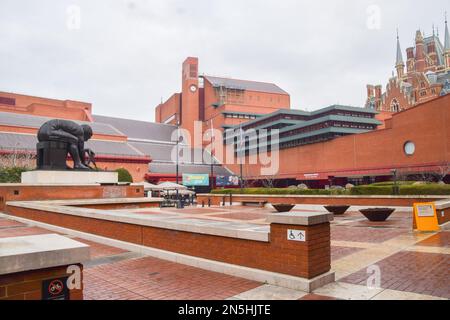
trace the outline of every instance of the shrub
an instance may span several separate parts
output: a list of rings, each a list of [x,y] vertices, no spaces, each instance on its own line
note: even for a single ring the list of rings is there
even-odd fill
[[[10,168],[0,168],[0,183],[20,183],[21,181],[21,173],[31,170],[25,167],[12,167]]]
[[[413,185],[411,182],[406,184],[399,184],[399,194],[402,195],[450,195],[450,185],[431,184],[417,185]],[[358,186],[350,190],[351,195],[393,195],[393,185],[377,185]]]
[[[242,193],[240,189],[227,189],[213,190],[212,193],[214,194],[243,194],[266,195],[342,195],[347,193],[342,190],[334,190],[314,189],[310,189],[304,190],[300,189],[278,188],[247,188],[242,190]]]
[[[120,168],[114,171],[118,172],[118,176],[119,182],[123,182],[128,183],[126,182],[132,183],[133,181],[133,179],[131,175],[128,170],[123,168]]]
[[[393,184],[382,183],[380,184],[357,186],[349,190],[335,189],[326,190],[322,189],[310,189],[306,190],[283,188],[247,188],[242,190],[242,194],[267,195],[393,195]],[[450,185],[435,184],[413,185],[413,182],[407,182],[409,183],[399,184],[399,195],[450,195]],[[212,191],[213,194],[241,194],[241,189],[221,189]]]

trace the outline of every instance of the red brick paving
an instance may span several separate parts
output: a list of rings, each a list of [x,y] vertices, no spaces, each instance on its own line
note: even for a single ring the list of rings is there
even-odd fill
[[[420,294],[431,295],[450,299],[450,256],[445,254],[425,253],[420,252],[402,251],[391,256],[377,263],[381,271],[381,288],[403,291],[412,292]],[[339,281],[361,285],[366,285],[369,275],[366,269],[363,269],[342,279]]]
[[[267,214],[263,214],[251,213],[252,212],[246,213],[239,213],[235,212],[237,213],[230,213],[214,215],[210,215],[209,217],[213,217],[220,218],[238,220],[254,220],[263,219],[267,217],[268,216]]]
[[[368,242],[369,243],[381,243],[396,237],[402,234],[408,233],[405,230],[391,228],[383,229],[370,228],[360,227],[352,227],[332,225],[331,228],[331,240],[338,241]]]
[[[148,257],[139,259],[127,260],[111,264],[103,265],[85,269],[84,274],[84,289],[85,299],[90,300],[117,299],[122,300],[131,299],[172,300],[205,300],[209,299],[216,300],[224,299],[252,289],[261,285],[260,283],[209,271]]]
[[[381,227],[398,228],[411,230],[413,225],[413,221],[412,217],[408,218],[390,218],[386,221],[382,222],[372,222],[368,220],[357,221],[347,224],[347,226],[358,227]]]
[[[90,253],[91,259],[95,259],[97,258],[115,255],[125,253],[130,251],[123,250],[119,248],[109,246],[94,242],[86,240],[79,238],[74,238],[72,239],[88,245],[90,246]]]
[[[423,241],[418,243],[417,245],[422,246],[443,247],[450,247],[450,232],[446,231],[448,232],[441,232]]]
[[[308,294],[299,299],[300,300],[339,300],[339,299],[332,297],[319,295],[313,294]]]
[[[225,210],[220,209],[200,208],[195,208],[191,209],[182,209],[184,210],[176,209],[162,209],[161,212],[170,212],[188,214],[204,214],[215,213],[224,212]]]
[[[339,259],[347,256],[360,251],[364,249],[359,248],[347,247],[335,246],[331,246],[331,258],[333,262],[333,260],[337,260]]]
[[[4,228],[8,228],[15,227],[26,226],[23,223],[11,220],[4,219],[0,219],[0,229]]]
[[[36,227],[12,227],[14,228],[10,228],[0,229],[0,238],[16,237],[27,236],[43,234],[47,234],[56,233],[48,230]]]

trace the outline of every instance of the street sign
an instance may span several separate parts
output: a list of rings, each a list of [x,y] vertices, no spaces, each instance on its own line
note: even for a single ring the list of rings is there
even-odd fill
[[[306,242],[306,231],[302,230],[294,230],[288,229],[287,232],[287,239],[290,241]]]

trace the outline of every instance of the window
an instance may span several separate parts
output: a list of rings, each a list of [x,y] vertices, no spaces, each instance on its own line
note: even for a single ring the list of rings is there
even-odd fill
[[[404,144],[404,153],[408,156],[410,156],[414,155],[415,151],[416,151],[416,147],[414,143],[411,141],[409,141]]]

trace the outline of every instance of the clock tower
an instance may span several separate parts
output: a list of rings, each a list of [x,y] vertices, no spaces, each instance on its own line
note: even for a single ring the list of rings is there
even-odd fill
[[[182,68],[182,88],[181,107],[181,111],[180,124],[182,128],[187,129],[190,133],[192,138],[194,135],[194,121],[200,121],[199,102],[199,91],[198,68],[198,58],[194,57],[188,57],[184,62]]]

